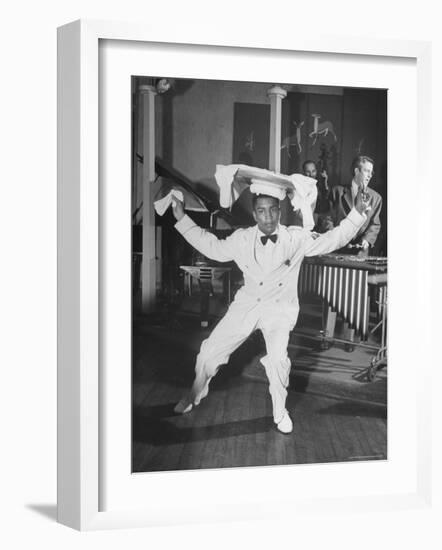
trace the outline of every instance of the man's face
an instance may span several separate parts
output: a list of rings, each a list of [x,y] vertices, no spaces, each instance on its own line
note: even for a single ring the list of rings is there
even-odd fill
[[[373,173],[373,163],[366,161],[361,164],[360,168],[356,167],[355,172],[354,178],[356,183],[361,187],[367,187],[372,177]]]
[[[280,208],[278,199],[271,197],[258,197],[253,212],[253,216],[257,224],[260,231],[266,235],[272,234],[275,230],[279,222],[280,214]]]
[[[314,163],[307,163],[304,168],[304,175],[312,178],[316,179],[317,175],[317,171],[316,167]]]

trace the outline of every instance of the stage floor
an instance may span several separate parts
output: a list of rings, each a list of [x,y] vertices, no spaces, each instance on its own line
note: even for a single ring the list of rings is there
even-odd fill
[[[211,332],[200,328],[198,317],[179,314],[170,317],[137,318],[134,323],[133,352],[133,472],[142,472],[191,469],[376,460],[387,459],[387,370],[380,370],[372,383],[364,377],[373,352],[358,347],[351,353],[345,352],[342,346],[337,344],[326,351],[319,352],[315,340],[293,333],[289,350],[292,366],[287,405],[294,422],[294,432],[289,435],[280,434],[273,424],[270,398],[265,373],[258,359],[266,353],[259,333],[251,338],[233,354],[228,365],[223,366],[211,383],[209,395],[188,415],[175,415],[172,408],[192,382],[195,356],[202,340]],[[317,331],[320,311],[313,307],[304,307],[298,325],[313,334]]]

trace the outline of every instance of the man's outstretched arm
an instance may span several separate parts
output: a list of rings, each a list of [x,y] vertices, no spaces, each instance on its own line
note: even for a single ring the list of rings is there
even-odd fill
[[[372,206],[372,211],[370,212],[371,218],[370,222],[367,228],[360,238],[361,242],[366,241],[370,247],[374,246],[381,228],[380,214],[382,207],[382,199],[383,198],[379,197]]]
[[[330,253],[345,246],[357,233],[364,223],[366,219],[366,214],[370,209],[370,201],[364,200],[361,191],[356,196],[355,206],[344,220],[335,228],[322,234],[316,238],[310,238],[306,247],[306,256],[311,256]]]
[[[221,262],[227,262],[233,260],[233,241],[231,236],[226,239],[219,239],[214,235],[206,230],[199,227],[190,217],[185,214],[183,203],[174,197],[172,198],[172,208],[174,216],[177,221],[175,227],[186,240],[190,244],[203,255],[213,260]]]

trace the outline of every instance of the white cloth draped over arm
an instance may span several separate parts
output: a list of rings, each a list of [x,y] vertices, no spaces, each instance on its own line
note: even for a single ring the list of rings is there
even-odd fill
[[[306,229],[312,229],[314,225],[313,211],[316,203],[317,193],[316,180],[301,174],[296,174],[288,175],[276,173],[269,170],[237,164],[216,166],[215,178],[220,191],[220,205],[224,208],[230,208],[239,197],[243,190],[252,182],[251,190],[258,187],[261,180],[263,187],[271,185],[273,180],[276,188],[284,190],[292,195],[291,202],[294,210],[301,210],[303,217],[303,224]]]
[[[190,244],[203,255],[215,261],[224,262],[232,261],[235,248],[235,233],[225,239],[219,239],[213,234],[204,229],[200,228],[189,216],[185,215],[182,219],[175,224],[175,227],[186,240]]]
[[[306,256],[312,256],[330,253],[345,246],[357,233],[360,227],[362,226],[366,219],[366,215],[360,214],[354,207],[348,215],[338,226],[331,230],[318,236],[317,238],[309,237],[306,244],[305,253]]]
[[[248,185],[243,181],[235,181],[235,173],[241,168],[247,168],[247,166],[238,164],[233,164],[231,165],[216,165],[215,178],[217,184],[219,188],[220,196],[219,202],[222,208],[230,208],[239,197],[241,193]]]
[[[316,204],[317,196],[317,188],[315,179],[299,174],[292,174],[290,177],[294,189],[293,196],[291,200],[291,203],[294,210],[301,210],[303,221],[303,226],[307,229],[312,230],[315,224],[313,216],[313,212]]]

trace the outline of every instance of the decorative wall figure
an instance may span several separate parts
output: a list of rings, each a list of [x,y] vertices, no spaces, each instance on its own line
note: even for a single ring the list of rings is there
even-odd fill
[[[295,143],[297,147],[298,151],[298,153],[301,153],[302,149],[301,140],[301,129],[304,124],[304,121],[301,121],[298,125],[294,120],[293,123],[294,124],[296,129],[295,138]]]
[[[282,143],[281,150],[286,149],[288,157],[291,158],[290,151],[290,147],[296,147],[298,154],[302,152],[301,137],[301,129],[304,124],[304,121],[301,121],[299,124],[295,121],[293,121],[293,126],[294,124],[296,130],[292,135],[288,136],[284,139]]]
[[[265,104],[234,102],[232,164],[245,164],[261,168],[268,168],[269,157],[270,121],[270,105]]]
[[[365,139],[366,138],[362,138],[359,142],[357,147],[356,152],[357,155],[361,155],[363,150],[363,146]]]
[[[254,133],[252,130],[248,135],[244,146],[248,151],[253,152],[255,148],[255,142]]]
[[[332,134],[335,142],[337,139],[332,122],[326,121],[319,123],[319,119],[321,118],[321,114],[312,114],[313,119],[313,131],[308,136],[314,139],[312,145],[314,145],[320,135],[327,137],[328,133]]]

